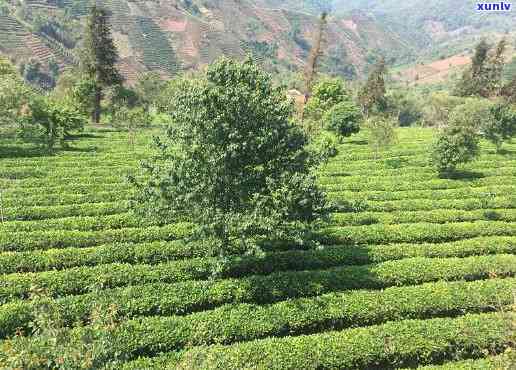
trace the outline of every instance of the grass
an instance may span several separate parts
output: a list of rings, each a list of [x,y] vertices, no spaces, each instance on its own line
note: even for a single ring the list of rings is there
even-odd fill
[[[505,144],[505,153],[496,153],[493,146],[483,141],[481,157],[449,178],[439,178],[428,162],[428,151],[434,136],[429,129],[399,128],[399,142],[376,159],[367,145],[367,137],[364,133],[343,142],[339,155],[319,170],[319,181],[339,207],[328,226],[319,235],[320,249],[309,250],[293,245],[269,247],[261,257],[231,256],[221,270],[218,256],[205,255],[200,246],[180,240],[191,231],[188,224],[159,225],[143,224],[127,208],[131,190],[124,177],[135,172],[139,161],[149,156],[152,131],[138,135],[134,147],[128,143],[126,133],[93,130],[70,143],[74,149],[50,154],[10,139],[0,140],[0,182],[2,217],[0,224],[0,339],[13,335],[18,328],[27,329],[33,317],[34,303],[27,299],[34,286],[45,288],[57,305],[69,330],[82,331],[73,324],[86,318],[93,304],[117,304],[124,319],[118,328],[113,350],[124,356],[127,369],[188,367],[199,368],[242,368],[252,364],[258,368],[396,368],[424,366],[431,368],[496,368],[498,362],[507,360],[503,350],[511,346],[510,323],[516,272],[516,144]]]

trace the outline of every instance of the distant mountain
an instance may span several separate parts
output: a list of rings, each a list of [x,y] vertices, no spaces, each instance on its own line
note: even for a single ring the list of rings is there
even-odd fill
[[[134,80],[139,73],[148,70],[156,70],[166,75],[171,75],[179,71],[200,68],[221,55],[241,58],[250,52],[271,71],[294,70],[304,65],[318,21],[316,6],[307,6],[306,12],[286,1],[276,5],[274,1],[204,0],[133,1],[123,0],[104,0],[96,2],[111,11],[114,34],[121,58],[120,67],[127,79]],[[22,3],[8,3],[4,3],[0,23],[0,51],[21,61],[33,56],[44,64],[54,59],[60,66],[75,63],[75,52],[82,36],[81,29],[89,3],[83,0],[26,0]],[[325,41],[327,46],[323,64],[327,71],[349,77],[361,74],[377,54],[387,53],[391,50],[406,50],[403,41],[363,12],[357,11],[341,17],[330,17]]]
[[[154,69],[165,75],[201,68],[221,55],[242,58],[249,52],[270,71],[298,70],[305,63],[321,11],[330,11],[322,67],[327,72],[351,78],[363,76],[370,66],[382,55],[392,64],[400,64],[416,60],[423,55],[431,57],[444,52],[467,47],[481,35],[515,29],[515,13],[480,15],[475,12],[471,1],[417,0],[402,1],[396,0],[197,0],[98,0],[97,3],[111,11],[114,36],[121,56],[119,66],[127,80],[134,81],[141,72]],[[56,64],[60,69],[77,62],[76,51],[81,41],[84,18],[91,3],[86,0],[0,0],[0,52],[23,64],[32,58],[40,62],[44,69],[55,69]]]

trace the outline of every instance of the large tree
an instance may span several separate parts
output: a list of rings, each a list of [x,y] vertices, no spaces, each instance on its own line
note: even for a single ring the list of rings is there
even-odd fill
[[[118,53],[111,34],[111,28],[109,22],[109,14],[104,10],[94,5],[91,9],[88,18],[86,29],[84,45],[81,55],[81,63],[84,70],[95,83],[94,106],[92,117],[93,122],[100,123],[102,92],[105,87],[112,86],[121,83],[122,79],[115,65],[118,59]]]
[[[188,220],[199,226],[194,235],[215,247],[220,254],[249,252],[269,238],[299,237],[327,213],[324,193],[319,190],[310,172],[311,167],[315,164],[305,146],[307,140],[301,129],[290,121],[292,108],[283,91],[274,87],[270,76],[262,72],[249,60],[243,63],[223,59],[209,67],[204,78],[179,81],[167,110],[173,120],[166,133],[158,142],[159,154],[143,166],[147,181],[137,183],[136,210],[159,221]]]

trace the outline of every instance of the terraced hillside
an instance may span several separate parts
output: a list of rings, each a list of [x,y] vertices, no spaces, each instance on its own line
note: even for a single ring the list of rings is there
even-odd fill
[[[128,82],[134,82],[134,77],[146,70],[154,70],[170,76],[186,70],[199,69],[210,63],[220,55],[241,58],[250,53],[267,68],[274,71],[294,70],[302,68],[307,58],[318,22],[318,15],[278,7],[263,1],[209,0],[134,1],[122,0],[96,0],[98,4],[110,11],[115,41],[121,56],[122,71]],[[34,56],[44,61],[37,52],[44,46],[58,59],[69,64],[74,63],[82,35],[81,31],[91,0],[69,0],[57,2],[53,0],[29,0],[21,3],[9,0],[5,8],[6,15],[0,15],[5,25],[0,24],[1,35],[0,52],[18,60]],[[388,53],[395,49],[399,54],[411,53],[402,41],[386,27],[378,25],[374,19],[358,11],[339,17],[331,17],[327,31],[327,59],[323,63],[326,69],[349,77],[356,76],[364,71],[373,50]],[[68,46],[63,43],[68,25],[63,23],[63,16],[77,23],[74,28],[76,35],[69,35]],[[38,39],[44,45],[27,50],[23,35]],[[50,25],[45,28],[40,27],[41,19],[47,20]]]
[[[133,147],[122,132],[96,131],[73,142],[74,149],[50,157],[8,139],[0,141],[0,185],[2,200],[0,231],[0,339],[13,335],[18,327],[27,328],[33,314],[32,302],[26,299],[34,286],[46,288],[61,308],[65,322],[69,325],[87,316],[93,304],[115,304],[126,319],[116,330],[115,350],[127,356],[126,369],[168,368],[272,369],[303,368],[390,369],[434,364],[436,368],[497,368],[503,351],[512,344],[514,316],[510,310],[516,287],[516,144],[506,145],[504,154],[496,154],[492,144],[482,143],[482,157],[452,179],[438,178],[426,161],[433,130],[408,128],[399,130],[399,143],[376,160],[368,147],[365,133],[345,141],[337,158],[320,170],[320,181],[340,207],[327,229],[320,235],[322,247],[311,251],[291,246],[267,251],[263,257],[236,257],[229,260],[216,279],[212,273],[219,260],[178,239],[189,232],[189,225],[144,226],[127,211],[129,188],[124,179],[149,152],[150,133],[138,137]]]

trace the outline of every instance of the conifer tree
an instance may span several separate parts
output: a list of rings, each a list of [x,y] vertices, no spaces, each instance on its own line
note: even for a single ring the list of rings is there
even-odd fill
[[[115,65],[118,59],[118,53],[111,34],[111,28],[109,24],[109,14],[104,10],[95,5],[91,8],[87,23],[84,45],[81,57],[81,63],[84,70],[89,77],[94,81],[95,89],[92,117],[92,121],[96,123],[100,122],[102,92],[104,88],[121,83],[122,79]]]

